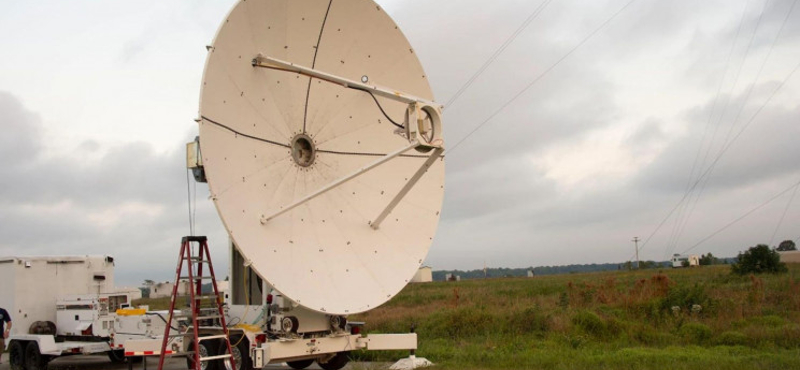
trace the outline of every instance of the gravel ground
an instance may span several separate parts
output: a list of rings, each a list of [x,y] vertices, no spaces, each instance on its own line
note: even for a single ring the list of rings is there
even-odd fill
[[[113,363],[104,355],[91,355],[89,356],[69,356],[57,358],[49,363],[48,370],[128,370],[128,364],[117,364]],[[387,369],[390,364],[384,363],[350,363],[344,369],[374,370],[383,369]],[[171,358],[166,360],[165,370],[187,370],[185,358]],[[149,357],[146,362],[148,370],[156,370],[158,366],[158,357]],[[8,354],[5,352],[0,360],[0,370],[11,370],[8,361]],[[263,369],[274,370],[293,370],[284,364],[280,365],[269,365]],[[133,367],[136,370],[144,370],[144,363],[135,363]],[[315,364],[307,369],[321,369]]]

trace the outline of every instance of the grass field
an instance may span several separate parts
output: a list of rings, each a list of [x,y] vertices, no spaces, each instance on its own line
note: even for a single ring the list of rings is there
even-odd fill
[[[418,284],[410,285],[384,306],[350,319],[356,321],[367,321],[367,332],[406,332],[414,322],[419,336],[418,356],[425,357],[446,369],[800,369],[800,280],[800,265],[790,265],[790,273],[781,275],[733,276],[727,264],[697,268],[614,272]],[[389,361],[408,355],[404,353],[364,352],[355,354],[361,360]]]
[[[694,268],[611,272],[416,284],[410,285],[385,305],[361,315],[350,317],[351,321],[367,321],[366,332],[407,333],[413,322],[419,336],[418,356],[426,357],[442,369],[744,369],[800,369],[800,264],[789,265],[789,273],[780,275],[732,276],[728,265]],[[358,352],[353,356],[362,361],[394,361],[409,354],[401,352]],[[168,307],[169,299],[145,300],[154,309]]]

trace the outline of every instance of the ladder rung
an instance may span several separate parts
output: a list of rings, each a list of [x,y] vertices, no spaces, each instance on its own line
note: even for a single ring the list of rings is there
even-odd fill
[[[195,276],[191,278],[197,280],[206,279],[212,279],[215,277],[211,276]],[[190,279],[190,277],[186,276],[181,276],[180,279]]]
[[[219,359],[223,359],[230,358],[231,356],[231,354],[225,354],[223,355],[218,355],[214,356],[202,357],[200,359],[201,362],[206,361],[211,361]]]
[[[205,259],[201,259],[198,257],[182,257],[183,260],[188,260],[194,263],[209,263],[209,260]]]
[[[227,335],[221,334],[223,335],[216,335],[200,337],[199,336],[198,341],[208,340],[219,339],[227,338]]]
[[[175,334],[167,336],[170,338],[184,337],[188,336],[192,336],[194,334],[190,333],[186,333],[182,334]]]
[[[209,299],[215,299],[219,297],[215,295],[200,295],[198,296],[194,296],[195,301],[196,300]]]

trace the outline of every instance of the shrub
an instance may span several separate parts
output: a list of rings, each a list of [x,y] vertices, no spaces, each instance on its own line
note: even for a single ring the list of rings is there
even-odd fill
[[[785,264],[780,262],[780,256],[775,250],[771,250],[766,244],[760,244],[752,247],[745,252],[738,255],[737,262],[732,265],[732,273],[740,275],[764,273],[778,273],[787,272],[788,270]]]
[[[651,327],[645,326],[635,331],[633,336],[636,341],[649,346],[666,346],[674,344],[679,341],[674,335]]]
[[[494,317],[485,310],[474,307],[464,307],[464,308],[441,310],[435,312],[429,316],[427,321],[422,329],[426,331],[428,335],[433,337],[460,338],[478,335],[482,335],[498,330],[495,324]]]
[[[739,345],[748,345],[749,340],[747,336],[741,332],[735,331],[726,331],[719,335],[714,342],[718,345],[736,346]]]
[[[680,308],[681,310],[690,311],[694,305],[698,305],[702,307],[706,307],[710,306],[710,299],[707,294],[705,286],[701,284],[695,284],[691,286],[682,286],[670,290],[667,295],[661,303],[662,310],[671,310],[676,306]]]
[[[619,326],[616,322],[610,325],[602,318],[594,312],[584,310],[582,311],[578,311],[572,318],[572,323],[574,325],[585,333],[596,338],[607,339],[611,339],[615,337],[619,334],[620,330]]]
[[[573,324],[583,330],[588,334],[600,334],[604,331],[606,327],[605,323],[596,313],[589,311],[582,310],[577,312],[572,319]]]
[[[549,319],[541,311],[535,307],[526,307],[528,308],[512,313],[507,324],[510,326],[509,331],[513,333],[539,333],[547,331],[549,327]]]
[[[712,336],[712,330],[708,326],[698,323],[689,323],[682,325],[679,331],[680,335],[686,340],[692,343],[697,344],[705,344]]]
[[[784,326],[787,322],[782,318],[776,315],[764,315],[766,316],[754,317],[750,319],[750,323],[755,324],[759,326],[775,328]]]

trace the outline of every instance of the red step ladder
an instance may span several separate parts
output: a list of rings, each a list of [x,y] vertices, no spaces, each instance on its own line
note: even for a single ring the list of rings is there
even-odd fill
[[[170,337],[184,337],[193,342],[192,351],[180,353],[178,355],[192,356],[195,370],[201,370],[201,366],[204,362],[225,359],[229,360],[232,369],[236,369],[235,360],[232,355],[230,339],[225,319],[222,302],[220,298],[207,241],[207,236],[184,236],[182,240],[178,264],[176,270],[176,276],[172,294],[168,318],[160,352],[158,370],[163,370],[165,355]],[[183,279],[188,280],[191,317],[191,328],[185,333],[174,335],[170,335],[179,287]],[[213,356],[202,356],[199,350],[201,341],[222,339],[227,347],[227,353]],[[199,321],[218,319],[224,335],[200,335]],[[201,313],[201,301],[213,299],[216,309],[216,313],[210,315]],[[202,280],[211,280],[213,288],[213,295],[202,295]],[[196,256],[193,249],[192,243],[198,243]],[[208,266],[208,275],[203,275],[204,265]],[[187,276],[181,276],[185,264]],[[215,332],[219,330],[218,326],[214,328]]]

